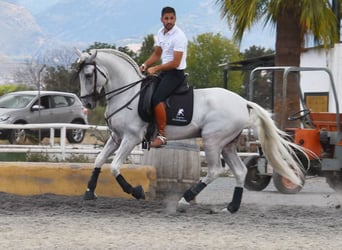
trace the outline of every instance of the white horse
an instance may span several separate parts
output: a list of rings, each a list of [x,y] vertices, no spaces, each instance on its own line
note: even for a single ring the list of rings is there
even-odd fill
[[[257,104],[246,100],[233,92],[220,88],[194,89],[194,109],[191,124],[184,126],[167,126],[166,133],[169,140],[173,140],[202,137],[206,160],[208,165],[208,173],[202,180],[184,193],[183,197],[179,200],[178,205],[183,207],[190,204],[189,202],[209,184],[217,178],[222,169],[220,158],[221,153],[236,178],[236,185],[232,200],[225,209],[233,213],[239,209],[241,203],[243,188],[247,170],[237,153],[237,140],[243,129],[250,126],[257,127],[260,142],[264,153],[269,163],[277,172],[297,185],[301,185],[303,176],[301,164],[296,160],[294,149],[302,150],[296,145],[284,139],[285,133],[277,128],[267,112]],[[88,187],[85,193],[84,199],[96,199],[95,190],[101,167],[110,155],[117,153],[110,166],[110,170],[124,191],[137,199],[145,198],[144,191],[141,186],[132,187],[120,173],[120,167],[136,145],[140,144],[144,137],[148,124],[141,119],[138,114],[138,94],[144,76],[140,73],[138,65],[127,55],[117,50],[102,49],[84,53],[78,51],[80,71],[79,71],[81,94],[84,105],[94,109],[103,89],[107,100],[105,116],[112,134],[100,154],[96,158],[92,175],[88,183]]]

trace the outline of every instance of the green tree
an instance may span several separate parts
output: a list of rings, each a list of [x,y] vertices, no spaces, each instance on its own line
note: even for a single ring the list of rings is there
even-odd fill
[[[117,49],[115,44],[104,43],[100,42],[93,42],[95,43],[91,45],[84,51],[89,52],[91,51],[89,50],[96,49],[106,49],[104,48],[113,49]]]
[[[273,100],[272,96],[273,96],[272,90],[273,90],[271,82],[272,76],[272,72],[259,71],[255,72],[253,84],[254,86],[253,100],[263,107],[271,111],[273,107]],[[254,59],[263,56],[274,55],[274,50],[258,46],[252,46],[244,50],[242,56],[244,60],[249,59]],[[244,78],[245,88],[244,97],[248,97],[249,93],[250,70],[244,72]]]
[[[240,60],[239,51],[236,45],[228,39],[223,37],[219,34],[206,33],[198,36],[188,44],[187,71],[189,74],[189,80],[190,84],[198,88],[209,87],[223,87],[223,68],[218,66],[223,63],[227,63],[228,61],[235,61]],[[228,78],[228,87],[230,90],[240,93],[242,80],[240,72],[230,72]]]
[[[154,49],[154,35],[152,34],[150,34],[145,37],[141,47],[139,51],[137,61],[138,65],[140,65],[146,61],[149,56],[153,53]]]
[[[122,46],[118,47],[118,50],[125,53],[131,57],[132,59],[136,61],[137,59],[137,54],[126,46]]]
[[[137,55],[134,51],[130,50],[127,46],[122,46],[118,47],[114,44],[105,43],[99,42],[93,42],[95,43],[91,45],[84,51],[90,52],[90,50],[95,49],[114,49],[118,50],[127,54],[135,60],[136,60],[137,56]]]
[[[2,84],[4,85],[0,85],[0,96],[1,96],[8,93],[18,91],[28,90],[32,90],[32,88],[30,88],[26,85],[20,84]]]
[[[267,49],[263,47],[253,45],[253,46],[250,47],[244,50],[244,52],[242,54],[243,59],[249,59],[258,57],[267,55],[271,55],[275,53],[275,51],[271,49]]]
[[[327,47],[338,41],[338,30],[337,19],[328,0],[241,0],[237,1],[233,0],[216,0],[217,4],[220,5],[222,17],[226,19],[234,31],[234,41],[241,42],[244,32],[252,28],[255,23],[263,21],[265,26],[270,24],[276,26],[276,42],[275,46],[276,50],[275,63],[276,66],[300,66],[300,55],[303,47],[312,37],[315,44],[321,44]],[[276,74],[274,90],[275,96],[275,102],[274,109],[276,122],[284,127],[289,127],[293,126],[293,122],[288,122],[286,118],[290,114],[299,110],[299,94],[297,90],[295,77],[289,78],[289,86],[287,96],[286,105],[287,109],[286,112],[282,112],[282,79],[280,74]]]
[[[76,76],[77,73],[75,67],[70,69],[64,66],[50,66],[45,69],[47,70],[46,71],[44,77],[44,83],[45,89],[49,90],[58,91],[71,92],[77,94],[79,94],[79,80]]]

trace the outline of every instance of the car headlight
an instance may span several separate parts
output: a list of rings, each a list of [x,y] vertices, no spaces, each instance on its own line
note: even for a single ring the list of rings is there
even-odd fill
[[[0,117],[0,121],[4,121],[8,120],[10,116],[8,115],[1,115]]]

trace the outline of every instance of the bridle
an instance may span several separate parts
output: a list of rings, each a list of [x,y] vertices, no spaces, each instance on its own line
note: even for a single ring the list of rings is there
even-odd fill
[[[90,97],[93,97],[95,100],[96,101],[102,98],[104,96],[97,92],[97,72],[99,72],[106,80],[107,83],[108,79],[105,73],[97,66],[95,61],[93,62],[88,62],[90,63],[84,62],[80,65],[79,71],[78,69],[78,74],[82,71],[84,67],[90,65],[94,66],[94,70],[92,74],[94,75],[94,83],[93,92],[89,94],[82,96],[79,97],[82,99]]]
[[[93,76],[94,74],[94,83],[93,92],[89,94],[79,97],[82,99],[90,97],[92,97],[97,101],[104,97],[106,97],[107,101],[116,96],[123,93],[132,88],[143,81],[143,80],[147,78],[143,78],[137,81],[130,83],[119,88],[108,92],[107,93],[99,94],[97,91],[97,72],[99,72],[106,80],[106,84],[108,81],[108,79],[105,73],[97,66],[95,61],[93,62],[88,62],[90,63],[85,62],[81,64],[78,73],[80,73],[83,68],[88,65],[93,65],[94,67]],[[135,98],[137,98],[140,94],[148,85],[145,85],[126,103],[106,117],[105,118],[105,119],[108,124],[108,120],[117,113],[124,109],[125,108],[131,109],[129,106]]]

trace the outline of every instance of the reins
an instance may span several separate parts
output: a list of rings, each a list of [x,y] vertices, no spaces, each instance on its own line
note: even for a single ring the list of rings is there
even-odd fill
[[[113,94],[111,97],[107,98],[107,101],[111,99],[111,98],[120,94],[124,92],[133,87],[144,80],[145,78],[139,80],[129,84],[123,86],[119,88],[108,92],[103,94],[98,94],[96,89],[97,77],[97,71],[99,71],[102,76],[108,81],[107,77],[103,71],[96,65],[96,62],[91,62],[93,63],[83,63],[79,71],[85,66],[88,65],[92,65],[94,66],[96,70],[94,72],[94,88],[92,93],[87,95],[81,96],[79,97],[82,98],[86,98],[90,96],[94,96],[95,100],[98,100],[111,94]],[[138,92],[138,93],[139,94],[141,91]]]
[[[140,83],[147,78],[148,78],[148,76],[146,77],[113,90],[106,93],[100,94],[98,93],[96,88],[97,86],[97,72],[99,72],[108,82],[108,79],[105,73],[97,66],[95,61],[87,63],[86,62],[82,63],[78,72],[79,73],[85,65],[93,65],[95,69],[94,72],[94,85],[93,92],[90,94],[82,96],[79,97],[82,98],[86,98],[92,96],[93,96],[96,101],[104,97],[106,97],[107,101],[108,101],[112,98],[125,92]],[[122,110],[126,108],[131,109],[129,106],[132,102],[135,99],[139,96],[141,92],[145,90],[147,88],[148,84],[146,84],[127,102],[108,116],[104,118],[108,125],[108,120],[113,116]]]
[[[105,119],[108,125],[108,120],[113,116],[125,108],[131,109],[129,106],[135,98],[137,98],[140,94],[148,85],[147,84],[141,88],[127,103],[123,105],[119,108],[110,114],[109,116],[105,117]],[[116,94],[107,99],[108,100],[109,100],[113,97],[120,94],[133,87],[147,78],[145,78],[124,86],[120,88],[109,92],[102,95],[104,96],[111,93],[115,93]]]

